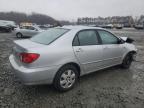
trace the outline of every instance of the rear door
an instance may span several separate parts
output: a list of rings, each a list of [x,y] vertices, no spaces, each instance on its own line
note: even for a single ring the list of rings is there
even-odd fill
[[[34,27],[30,26],[28,26],[26,32],[27,37],[28,36],[32,36],[37,34],[38,30],[37,32],[36,29]]]
[[[102,46],[101,44],[103,50],[102,51],[103,55],[102,59],[103,57],[103,61],[102,63],[104,67],[110,66],[114,65],[122,63],[121,62],[122,56],[124,52],[123,49],[124,51],[123,45],[118,43],[118,41],[119,39],[111,33],[107,31],[103,30],[97,30],[101,40],[102,44]]]
[[[101,69],[102,62],[101,64],[102,54],[102,47],[99,42],[99,38],[98,35],[95,30],[83,30],[79,32],[78,32],[74,39],[73,43],[73,47],[76,57],[85,71],[85,73],[87,73],[95,71],[99,69],[100,67]]]

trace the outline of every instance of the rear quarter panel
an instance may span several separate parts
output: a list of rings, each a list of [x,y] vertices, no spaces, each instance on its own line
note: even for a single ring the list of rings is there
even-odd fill
[[[35,53],[41,54],[40,55],[40,57],[36,61],[31,64],[30,64],[27,66],[31,68],[42,67],[56,66],[60,65],[62,66],[68,63],[72,63],[70,62],[77,63],[79,66],[79,63],[75,56],[74,52],[73,51],[72,45],[72,41],[76,33],[77,32],[71,31],[73,32],[67,33],[63,36],[58,39],[49,45],[45,45],[44,47],[36,48],[32,48],[28,49],[28,52]]]

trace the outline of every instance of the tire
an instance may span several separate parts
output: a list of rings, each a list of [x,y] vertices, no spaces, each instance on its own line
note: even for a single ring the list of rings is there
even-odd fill
[[[22,38],[24,36],[20,33],[17,33],[16,36],[18,38]]]
[[[130,68],[131,64],[133,60],[133,54],[132,53],[128,53],[125,57],[122,64],[121,65],[122,68],[126,69]]]
[[[72,89],[78,80],[78,74],[79,76],[77,68],[75,66],[71,65],[66,65],[62,67],[58,72],[55,77],[53,84],[55,88],[59,91],[64,92],[69,90]]]

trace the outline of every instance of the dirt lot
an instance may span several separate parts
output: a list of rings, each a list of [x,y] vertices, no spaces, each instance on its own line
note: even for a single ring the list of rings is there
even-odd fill
[[[79,82],[74,89],[68,92],[64,93],[60,93],[56,91],[52,86],[45,85],[37,86],[25,86],[20,83],[19,79],[15,76],[14,71],[10,66],[9,62],[8,57],[11,51],[13,44],[13,40],[16,40],[16,38],[10,34],[0,34],[0,108],[74,108],[129,108],[142,108],[144,105],[144,31],[140,31],[129,29],[125,30],[113,30],[114,33],[120,36],[125,36],[132,37],[135,41],[134,45],[137,45],[138,51],[137,61],[133,63],[130,69],[126,70],[122,69],[118,67],[114,67],[93,73],[89,75],[82,77]]]

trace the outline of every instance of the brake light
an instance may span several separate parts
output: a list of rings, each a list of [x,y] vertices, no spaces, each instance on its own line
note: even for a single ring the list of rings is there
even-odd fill
[[[31,63],[38,59],[40,55],[39,54],[31,53],[20,53],[20,58],[21,62],[26,63]]]

